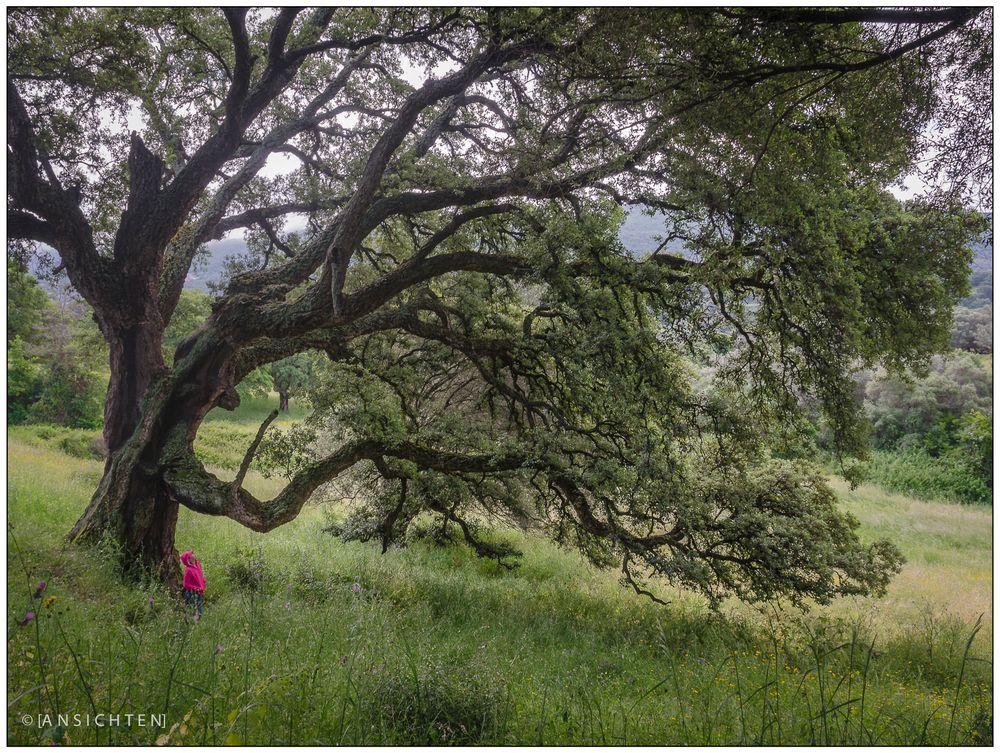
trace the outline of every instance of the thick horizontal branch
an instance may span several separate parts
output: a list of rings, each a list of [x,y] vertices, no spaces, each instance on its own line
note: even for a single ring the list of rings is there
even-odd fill
[[[194,511],[210,515],[225,516],[255,531],[267,532],[295,519],[308,499],[319,486],[334,479],[358,462],[388,457],[410,461],[423,468],[444,472],[469,473],[499,472],[517,470],[524,461],[523,457],[479,456],[445,452],[406,443],[390,446],[372,441],[350,442],[325,458],[310,464],[294,475],[286,487],[271,501],[261,501],[245,489],[233,487],[232,482],[224,482],[206,470],[189,449],[173,459],[164,471],[164,480],[179,501]]]
[[[59,237],[54,226],[50,223],[26,212],[14,210],[9,210],[7,216],[7,233],[9,238],[41,242],[56,248],[59,241]]]

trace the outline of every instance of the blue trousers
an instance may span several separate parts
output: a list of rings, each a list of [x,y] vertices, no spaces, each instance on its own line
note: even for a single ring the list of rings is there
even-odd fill
[[[185,602],[190,606],[194,608],[194,613],[197,617],[201,616],[203,600],[203,595],[200,593],[191,589],[184,589],[183,594]]]

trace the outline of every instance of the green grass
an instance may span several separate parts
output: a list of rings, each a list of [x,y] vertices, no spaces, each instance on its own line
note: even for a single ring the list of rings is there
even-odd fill
[[[757,611],[734,603],[713,615],[698,599],[666,587],[656,589],[671,605],[662,608],[621,588],[614,572],[596,572],[573,553],[532,535],[499,531],[526,551],[522,566],[512,573],[459,549],[419,543],[380,556],[377,546],[339,542],[323,532],[327,512],[309,505],[297,521],[262,536],[229,521],[181,511],[176,544],[199,552],[209,584],[203,620],[195,625],[155,584],[121,584],[110,551],[67,545],[63,538],[100,477],[100,462],[67,455],[11,432],[8,449],[8,743],[37,744],[53,739],[76,744],[230,743],[269,744],[489,743],[504,744],[954,744],[984,741],[992,737],[990,509],[922,502],[863,486],[854,492],[837,487],[845,506],[863,521],[863,536],[890,535],[910,559],[885,600],[854,599],[803,614],[776,605]],[[23,714],[90,713],[165,713],[167,728],[74,726],[20,724]],[[266,498],[281,485],[251,472],[247,486]],[[250,432],[266,406],[243,406]],[[42,599],[31,599],[39,580],[48,582]],[[39,618],[18,626],[29,607]],[[978,614],[985,613],[978,635],[973,630]]]
[[[272,410],[278,408],[279,402],[277,393],[273,392],[266,396],[243,398],[240,404],[235,410],[231,411],[220,408],[216,408],[209,412],[205,419],[205,424],[219,423],[244,425],[253,427],[254,432]],[[289,403],[289,410],[281,414],[274,424],[279,426],[303,419],[309,414],[310,410],[307,402],[300,398],[292,398]]]

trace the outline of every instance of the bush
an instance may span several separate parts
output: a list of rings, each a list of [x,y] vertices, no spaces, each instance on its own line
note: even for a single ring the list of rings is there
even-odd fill
[[[39,396],[28,412],[28,418],[33,422],[57,424],[77,428],[99,428],[102,422],[103,412],[102,402],[103,390],[92,374],[85,369],[71,363],[53,363],[42,378],[42,384]]]
[[[42,389],[42,370],[26,353],[24,343],[19,336],[8,342],[7,357],[7,415],[9,424],[23,424],[28,418],[31,405],[38,399]]]
[[[360,707],[367,725],[379,742],[385,744],[433,745],[438,744],[467,745],[502,739],[509,715],[508,691],[502,677],[496,671],[484,667],[470,668],[467,661],[438,661],[384,663],[371,667],[359,680]]]
[[[32,445],[60,451],[77,458],[103,460],[107,454],[100,432],[92,429],[76,429],[60,426],[42,424],[22,426],[9,430],[9,436],[18,438]]]
[[[265,585],[272,580],[272,574],[261,549],[257,548],[248,548],[239,551],[235,560],[225,565],[225,572],[228,578],[237,590],[246,593],[258,593],[264,590]]]
[[[983,478],[959,456],[953,452],[936,458],[920,448],[897,452],[874,451],[865,467],[865,478],[886,488],[923,499],[945,499],[964,503],[989,504],[992,500],[992,491]]]

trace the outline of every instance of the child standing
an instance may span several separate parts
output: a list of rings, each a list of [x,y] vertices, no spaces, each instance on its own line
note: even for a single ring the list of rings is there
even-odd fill
[[[206,582],[200,561],[195,557],[193,549],[180,554],[180,559],[185,568],[183,583],[183,591],[185,602],[194,608],[194,621],[200,619]]]

